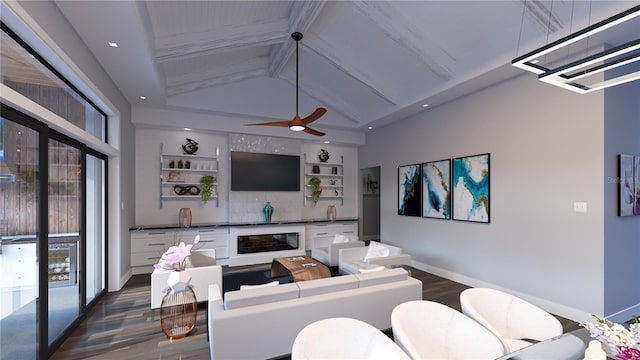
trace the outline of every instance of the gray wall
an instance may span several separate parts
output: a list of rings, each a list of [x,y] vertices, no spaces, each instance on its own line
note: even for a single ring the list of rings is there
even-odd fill
[[[604,236],[606,240],[604,249],[605,263],[605,314],[616,313],[626,309],[620,317],[628,319],[634,314],[640,314],[640,256],[640,216],[628,217],[617,217],[618,207],[618,154],[640,155],[640,82],[636,81],[617,87],[606,89],[604,121],[605,127],[605,173],[606,181],[604,185],[605,205],[605,227]]]
[[[604,215],[605,209],[602,191],[604,184],[604,101],[602,92],[586,95],[579,95],[539,82],[533,75],[522,75],[495,86],[444,105],[429,109],[414,117],[375,131],[367,137],[367,144],[359,149],[360,167],[381,166],[381,240],[404,248],[412,257],[416,266],[473,286],[490,286],[509,290],[555,313],[575,319],[590,320],[590,313],[604,314]],[[483,224],[401,216],[397,216],[397,166],[482,153],[491,153],[490,206],[491,224]],[[574,213],[573,202],[588,202],[588,213]]]

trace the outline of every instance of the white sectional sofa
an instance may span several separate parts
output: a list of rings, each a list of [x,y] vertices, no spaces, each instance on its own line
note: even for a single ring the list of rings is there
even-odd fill
[[[209,340],[211,359],[265,359],[282,356],[289,354],[296,336],[305,326],[322,319],[337,317],[349,317],[364,321],[382,330],[391,328],[391,312],[398,304],[409,301],[422,299],[422,282],[409,276],[407,271],[400,268],[371,273],[349,275],[228,292],[222,295],[219,285],[209,285],[208,322]]]

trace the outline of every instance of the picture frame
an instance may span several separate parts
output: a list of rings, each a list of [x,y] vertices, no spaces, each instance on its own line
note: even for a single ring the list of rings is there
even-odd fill
[[[398,166],[398,215],[413,216],[421,216],[421,211],[422,191],[421,187],[422,183],[421,178],[422,173],[421,168],[421,164],[411,164],[411,165]]]
[[[640,215],[635,211],[640,209],[640,205],[636,206],[637,200],[637,188],[638,184],[637,177],[635,173],[635,168],[636,158],[640,158],[632,155],[624,154],[619,154],[618,159],[618,216],[629,216]]]
[[[490,223],[490,153],[469,156],[456,158],[452,160],[452,199],[453,206],[452,219],[462,221],[485,223]]]
[[[450,220],[452,212],[452,205],[451,201],[452,197],[451,186],[451,158],[437,161],[428,162],[422,163],[422,217]]]

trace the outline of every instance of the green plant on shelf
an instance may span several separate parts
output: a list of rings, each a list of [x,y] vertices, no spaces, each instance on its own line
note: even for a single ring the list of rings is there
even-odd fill
[[[206,204],[212,196],[214,183],[215,181],[215,177],[211,175],[203,175],[200,179],[201,188],[201,192],[200,193],[202,201]]]
[[[309,179],[309,183],[311,186],[311,195],[312,201],[314,205],[317,204],[319,198],[322,192],[321,181],[319,178],[314,176]]]

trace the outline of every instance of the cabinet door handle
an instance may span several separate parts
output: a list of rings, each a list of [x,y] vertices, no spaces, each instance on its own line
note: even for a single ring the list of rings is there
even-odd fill
[[[217,240],[200,240],[201,244],[203,242],[214,242]]]
[[[351,234],[355,232],[353,231],[343,231],[343,233],[347,234]]]
[[[212,229],[209,230],[199,230],[200,233],[211,232],[215,231]]]
[[[152,235],[161,235],[167,233],[165,232],[150,232],[147,234]]]
[[[149,257],[146,259],[151,260],[158,259],[155,257]]]
[[[315,235],[327,235],[330,233],[326,232],[321,232],[323,233],[318,233]]]
[[[149,243],[148,246],[164,246],[167,244],[163,243]]]

